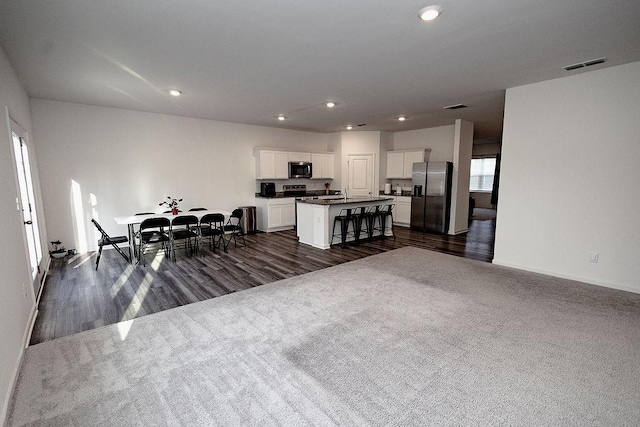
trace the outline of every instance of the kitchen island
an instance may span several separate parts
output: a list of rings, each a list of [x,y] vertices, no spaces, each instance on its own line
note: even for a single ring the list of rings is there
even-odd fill
[[[339,235],[333,238],[333,233],[334,219],[344,210],[349,210],[353,213],[363,207],[369,208],[373,206],[381,206],[388,205],[393,203],[393,197],[352,197],[352,198],[332,200],[322,200],[316,199],[296,201],[297,216],[296,220],[297,234],[299,242],[321,249],[328,249],[332,243],[339,243],[341,239]],[[387,218],[386,230],[385,235],[392,235],[391,225],[391,219]],[[354,241],[352,226],[349,229],[351,235],[347,237],[347,241]],[[380,231],[376,231],[373,236],[380,235]],[[337,233],[339,234],[339,227],[336,226]],[[367,236],[360,236],[361,239]]]

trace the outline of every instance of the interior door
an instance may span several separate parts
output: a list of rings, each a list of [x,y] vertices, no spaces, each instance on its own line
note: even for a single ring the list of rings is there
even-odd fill
[[[349,179],[348,196],[373,196],[374,168],[374,159],[373,154],[366,154],[364,155],[348,155],[348,161]]]
[[[40,270],[39,266],[42,259],[42,251],[34,191],[29,158],[29,152],[26,140],[26,132],[16,123],[11,120],[11,131],[16,163],[17,178],[19,189],[19,208],[21,212],[25,233],[26,251],[34,287],[35,296],[38,292]]]

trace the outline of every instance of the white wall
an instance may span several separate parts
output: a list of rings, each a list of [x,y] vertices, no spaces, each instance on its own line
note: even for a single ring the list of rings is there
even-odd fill
[[[449,125],[437,127],[401,132],[397,132],[393,134],[393,150],[400,150],[420,148],[426,148],[431,149],[429,161],[453,161],[454,139],[455,129],[455,125]]]
[[[508,89],[506,94],[500,187],[494,262],[500,264],[572,278],[596,284],[640,292],[640,228],[638,221],[640,204],[640,61],[545,82]],[[588,263],[588,252],[599,252],[599,263]]]
[[[12,118],[26,130],[30,151],[32,168],[37,170],[37,165],[31,130],[31,118],[29,108],[29,100],[4,52],[0,48],[0,215],[3,219],[0,223],[0,232],[4,246],[0,260],[0,424],[3,424],[12,389],[19,365],[30,325],[30,321],[35,309],[35,299],[32,287],[28,287],[27,298],[23,293],[23,283],[30,284],[31,280],[27,258],[24,247],[23,225],[20,212],[16,208],[16,199],[18,195],[12,144],[6,112],[7,107]],[[46,229],[41,221],[41,234],[46,242]],[[34,185],[38,188],[36,172]]]
[[[298,151],[327,151],[327,135],[132,111],[43,100],[31,99],[33,122],[40,158],[40,172],[49,236],[81,251],[95,249],[97,237],[89,219],[96,218],[109,234],[126,234],[126,227],[115,224],[114,217],[144,211],[163,211],[158,205],[168,195],[185,199],[180,206],[183,210],[197,206],[227,210],[244,205],[253,205],[256,188],[254,147],[284,148]],[[75,220],[76,208],[80,211],[80,221]],[[81,195],[74,198],[73,185]]]
[[[347,131],[342,132],[341,143],[342,150],[341,161],[341,175],[342,179],[341,183],[343,188],[347,187],[349,182],[348,156],[360,154],[374,154],[374,166],[373,164],[374,180],[373,185],[374,193],[379,187],[379,183],[380,177],[378,172],[380,169],[380,132],[376,131]],[[377,196],[377,194],[372,195]]]

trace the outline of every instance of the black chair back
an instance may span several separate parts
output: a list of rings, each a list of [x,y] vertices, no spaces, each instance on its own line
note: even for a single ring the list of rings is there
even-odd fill
[[[200,211],[205,211],[209,209],[202,207],[197,207],[195,208],[191,208],[188,210],[189,212]]]
[[[172,227],[177,226],[185,226],[194,225],[198,224],[198,220],[196,216],[194,215],[183,215],[181,216],[176,216],[176,217],[172,219],[171,223]]]
[[[225,218],[223,214],[218,213],[214,213],[212,214],[207,214],[202,217],[200,221],[200,224],[218,224],[222,225],[224,222]]]
[[[150,218],[146,219],[141,223],[140,228],[141,231],[145,229],[169,227],[170,223],[169,219],[165,218],[157,217],[159,218]]]
[[[238,208],[239,209],[234,209],[231,214],[230,219],[233,218],[237,218],[235,219],[239,220],[242,218],[243,214],[243,210]]]
[[[109,239],[109,237],[108,235],[102,228],[95,219],[91,219],[91,221],[97,229],[101,234],[103,239]]]

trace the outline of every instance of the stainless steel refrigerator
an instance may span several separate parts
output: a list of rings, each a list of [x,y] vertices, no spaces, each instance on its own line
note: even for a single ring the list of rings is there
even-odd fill
[[[449,222],[451,198],[451,189],[453,166],[452,162],[422,162],[413,164],[412,182],[413,186],[411,209],[411,228],[422,231],[428,231],[440,233],[447,233],[449,226]]]

